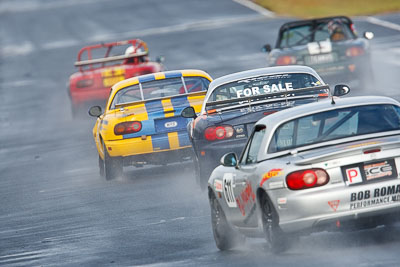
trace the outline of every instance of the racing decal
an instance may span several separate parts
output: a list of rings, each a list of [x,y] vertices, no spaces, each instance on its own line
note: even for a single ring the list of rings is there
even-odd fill
[[[252,189],[250,182],[246,181],[246,186],[240,194],[236,199],[237,206],[238,206],[243,216],[246,216],[246,210],[250,213],[253,208],[254,206],[255,208],[255,195]]]
[[[260,183],[260,187],[263,186],[264,182],[273,177],[280,176],[284,174],[284,173],[282,169],[271,169],[271,170],[264,174],[262,179]]]
[[[352,168],[345,169],[345,172],[347,176],[347,184],[354,184],[363,182],[361,172],[359,167],[354,167]]]
[[[282,83],[277,84],[265,85],[261,88],[256,86],[250,88],[246,88],[242,90],[236,90],[237,98],[254,96],[259,95],[273,93],[286,92],[293,91],[293,85],[291,82],[287,82],[287,83],[280,84]]]
[[[332,45],[329,39],[325,40],[327,41],[313,42],[311,42],[307,44],[308,52],[312,55],[323,53],[330,53],[332,50]]]
[[[364,164],[364,169],[367,181],[368,180],[370,180],[387,176],[392,176],[393,172],[393,168],[391,164],[387,161],[382,162],[376,163],[365,165]]]
[[[340,200],[335,200],[331,201],[328,201],[328,205],[331,207],[334,212],[336,212],[340,202]]]
[[[253,106],[240,109],[240,112],[246,114],[250,112],[256,112],[266,110],[273,110],[286,108],[295,106],[296,101],[285,101],[283,102],[273,103],[269,104]]]
[[[377,188],[370,190],[365,190],[351,193],[350,198],[350,210],[380,205],[389,204],[400,201],[400,184],[395,185],[387,186]]]
[[[118,82],[124,80],[125,78],[125,69],[119,68],[115,68],[111,69],[102,70],[101,75],[103,82],[103,86],[106,87],[111,87]]]
[[[216,192],[222,192],[223,188],[222,182],[221,181],[216,179],[215,181],[214,179],[214,188]]]
[[[279,205],[283,205],[287,204],[287,198],[285,197],[281,198],[279,198],[278,197],[277,202]]]
[[[279,181],[277,182],[270,182],[269,184],[269,188],[272,189],[283,188],[284,186],[284,185],[283,181]]]
[[[231,173],[225,173],[223,179],[223,191],[226,202],[229,208],[236,208],[237,206],[237,204],[235,198],[234,190],[233,190],[235,186],[233,179],[233,174]]]

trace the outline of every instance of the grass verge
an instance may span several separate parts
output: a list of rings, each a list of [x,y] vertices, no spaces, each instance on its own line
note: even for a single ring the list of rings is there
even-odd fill
[[[279,15],[303,18],[308,18],[341,15],[353,16],[362,15],[370,15],[384,13],[396,12],[400,11],[400,0],[252,0],[256,3]]]

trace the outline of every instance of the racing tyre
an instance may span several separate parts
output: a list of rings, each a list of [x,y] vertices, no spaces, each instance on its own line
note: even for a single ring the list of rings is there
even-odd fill
[[[222,251],[231,249],[236,247],[245,241],[245,237],[237,232],[229,225],[227,221],[224,213],[220,205],[215,197],[214,193],[210,192],[209,194],[209,198],[211,210],[211,220],[214,239],[217,247]]]
[[[104,169],[104,176],[106,180],[112,180],[123,175],[123,168],[122,159],[118,157],[110,157],[107,152],[105,145],[103,143],[104,159],[104,165],[103,163]],[[100,171],[101,173],[101,168]]]
[[[273,206],[269,198],[265,192],[261,196],[260,201],[261,213],[262,217],[263,229],[267,243],[268,248],[274,253],[283,252],[288,249],[288,244],[289,244],[287,235],[283,233],[279,226],[279,220],[278,215]]]

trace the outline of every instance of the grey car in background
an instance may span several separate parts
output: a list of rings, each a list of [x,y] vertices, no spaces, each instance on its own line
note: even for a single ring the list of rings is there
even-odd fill
[[[364,32],[363,38],[360,38],[351,19],[345,16],[337,16],[333,17],[328,17],[287,22],[280,27],[276,44],[273,50],[269,44],[264,46],[264,51],[268,52],[268,66],[293,65],[304,65],[312,67],[328,84],[345,83],[357,90],[373,87],[373,73],[370,60],[370,52],[369,39],[373,38],[373,32]]]
[[[225,154],[221,159],[221,165],[214,169],[208,182],[208,188],[214,237],[217,247],[222,250],[233,248],[247,236],[265,236],[267,243],[273,251],[278,252],[288,248],[293,236],[326,230],[338,230],[351,228],[362,229],[395,223],[400,217],[400,103],[390,98],[361,96],[329,99],[295,107],[272,114],[257,122],[240,157],[233,153]],[[334,90],[336,95],[342,95],[349,89],[343,86]]]

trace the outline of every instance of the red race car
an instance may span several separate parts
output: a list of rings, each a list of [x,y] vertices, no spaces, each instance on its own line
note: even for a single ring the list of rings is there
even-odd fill
[[[79,114],[84,114],[83,110],[87,110],[90,106],[97,105],[104,106],[109,95],[111,86],[120,81],[132,77],[157,72],[164,71],[161,58],[157,59],[156,62],[150,62],[148,55],[148,48],[146,43],[139,39],[133,39],[131,40],[99,44],[83,47],[78,54],[78,59],[75,65],[80,70],[71,75],[69,81],[69,95],[71,99],[72,109],[72,113],[74,117]]]

